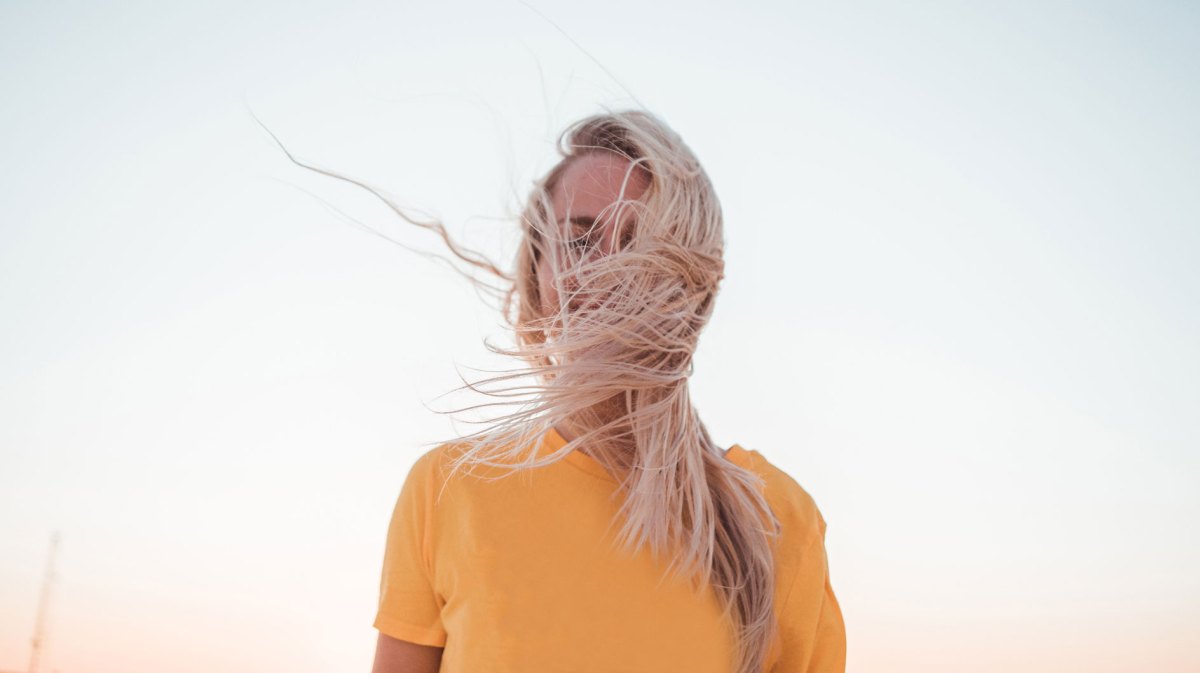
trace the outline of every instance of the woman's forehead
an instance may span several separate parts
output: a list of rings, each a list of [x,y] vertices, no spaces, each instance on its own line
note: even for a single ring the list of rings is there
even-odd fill
[[[624,198],[628,200],[639,200],[650,184],[649,174],[640,167],[629,173],[633,162],[615,153],[604,151],[586,153],[570,161],[551,193],[551,200],[558,220],[564,218],[569,209],[571,216],[595,217],[621,197],[621,189],[624,184]]]

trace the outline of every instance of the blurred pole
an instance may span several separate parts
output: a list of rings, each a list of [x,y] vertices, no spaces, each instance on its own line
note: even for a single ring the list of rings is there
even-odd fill
[[[50,549],[45,569],[41,591],[34,634],[32,638],[32,650],[28,673],[39,673],[40,660],[45,644],[45,632],[53,586],[57,578],[55,564],[60,538],[60,532],[56,531],[51,535]]]

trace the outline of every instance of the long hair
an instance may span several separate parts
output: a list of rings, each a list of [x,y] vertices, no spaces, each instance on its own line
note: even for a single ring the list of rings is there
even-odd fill
[[[689,578],[695,588],[712,587],[736,631],[736,673],[761,673],[777,632],[774,608],[775,571],[773,545],[781,526],[764,497],[762,479],[725,459],[691,403],[688,384],[699,334],[710,318],[723,274],[723,217],[713,186],[696,157],[675,132],[652,114],[637,110],[601,113],[571,124],[557,140],[561,160],[533,186],[519,218],[521,241],[511,273],[454,243],[438,220],[418,220],[363,183],[317,169],[370,190],[404,219],[437,232],[457,258],[492,275],[499,283],[489,287],[501,301],[501,313],[515,335],[513,348],[487,345],[494,352],[520,359],[525,366],[465,385],[495,400],[468,408],[517,407],[489,420],[481,431],[446,440],[455,447],[453,470],[478,465],[506,468],[507,473],[544,466],[583,446],[617,478],[621,495],[619,544],[630,554],[647,547],[664,565],[664,573]],[[578,252],[551,205],[551,193],[571,162],[590,152],[613,152],[629,161],[626,186],[637,170],[649,176],[649,186],[637,201],[621,196],[605,216],[617,218],[631,208],[634,224],[611,254],[600,256]],[[538,457],[537,441],[552,428],[568,426],[585,430],[552,454]],[[559,302],[555,310],[546,311],[537,276],[538,264],[550,264]]]

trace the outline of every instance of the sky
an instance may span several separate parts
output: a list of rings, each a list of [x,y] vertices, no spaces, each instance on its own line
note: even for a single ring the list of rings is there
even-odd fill
[[[293,165],[271,134],[301,161],[369,181],[408,207],[440,216],[459,239],[503,259],[515,242],[511,216],[531,181],[553,163],[556,134],[571,121],[604,108],[648,107],[676,129],[701,159],[719,193],[726,220],[726,277],[697,356],[692,395],[717,443],[755,449],[805,487],[825,515],[831,579],[847,624],[849,672],[876,673],[1200,671],[1200,311],[1200,80],[1200,9],[1184,2],[644,3],[620,0],[600,6],[561,2],[2,3],[0,11],[0,430],[0,670],[25,671],[52,533],[61,533],[41,670],[68,673],[370,670],[380,563],[390,509],[411,462],[434,443],[474,428],[446,411],[478,400],[454,391],[461,372],[505,366],[483,343],[506,338],[499,316],[453,271],[409,249],[439,253],[436,237],[403,222],[368,192]]]

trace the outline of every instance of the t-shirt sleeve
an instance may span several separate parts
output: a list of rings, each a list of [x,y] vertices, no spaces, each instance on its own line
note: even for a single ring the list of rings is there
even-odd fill
[[[388,530],[381,579],[379,601],[374,627],[382,633],[397,639],[429,646],[444,647],[447,635],[441,620],[441,609],[445,601],[434,589],[430,537],[430,528],[436,492],[433,465],[434,452],[430,452],[420,457],[409,471],[394,508]]]
[[[825,522],[820,519],[819,534],[814,535],[801,553],[799,566],[780,613],[779,624],[782,653],[771,673],[844,673],[846,664],[846,634],[840,606],[832,588],[825,542]]]

